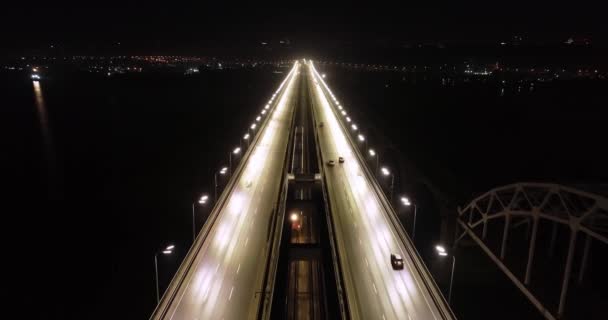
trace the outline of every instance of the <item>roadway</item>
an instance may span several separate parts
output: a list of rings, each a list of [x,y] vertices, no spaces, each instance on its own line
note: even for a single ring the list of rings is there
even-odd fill
[[[298,77],[297,64],[285,80],[285,88],[277,93],[278,101],[263,126],[258,121],[258,130],[262,130],[237,169],[208,222],[185,259],[151,319],[251,319],[257,316],[260,300],[265,296],[260,294],[269,250],[269,230],[281,188],[281,179],[284,168],[295,103]]]
[[[399,235],[395,225],[388,215],[393,213],[387,211],[384,197],[374,185],[369,171],[363,168],[355,149],[353,141],[348,138],[330,104],[327,88],[310,62],[306,73],[306,79],[309,83],[320,151],[324,167],[325,186],[328,194],[335,236],[349,312],[352,319],[448,319],[452,317],[438,291],[429,277],[423,277],[420,270],[420,258],[415,254],[411,254],[413,247],[409,241],[403,241]],[[390,253],[400,253],[404,259],[405,269],[397,271],[393,270],[390,260]],[[335,160],[335,167],[329,167],[326,163],[331,159]],[[338,164],[338,156],[344,157],[346,163]],[[322,121],[324,126],[318,127]]]

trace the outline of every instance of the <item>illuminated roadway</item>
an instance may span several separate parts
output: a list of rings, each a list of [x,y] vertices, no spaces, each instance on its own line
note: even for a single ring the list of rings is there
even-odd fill
[[[261,290],[269,248],[268,235],[271,218],[279,196],[282,174],[286,155],[294,108],[294,103],[299,64],[296,64],[277,92],[278,102],[266,115],[271,117],[263,127],[261,122],[257,122],[258,129],[262,130],[238,168],[210,218],[212,222],[205,225],[160,302],[151,319],[186,319],[193,320],[218,319],[249,319],[256,318],[263,295],[259,294]]]
[[[452,319],[453,315],[427,271],[411,243],[401,235],[388,214],[395,214],[386,209],[386,200],[378,188],[374,188],[373,176],[363,167],[353,146],[354,140],[349,140],[330,105],[329,96],[333,95],[312,65],[308,63],[307,80],[311,90],[316,127],[331,212],[349,313],[352,319]],[[405,266],[403,270],[393,270],[390,260],[390,253],[399,253],[403,257]],[[327,166],[327,161],[332,159],[336,162],[334,167]],[[338,161],[339,156],[344,157],[345,161],[342,165]],[[323,127],[318,126],[323,121]]]

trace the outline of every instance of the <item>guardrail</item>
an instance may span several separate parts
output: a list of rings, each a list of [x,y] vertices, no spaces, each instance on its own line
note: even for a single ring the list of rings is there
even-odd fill
[[[365,173],[367,179],[370,183],[375,191],[382,206],[388,214],[389,219],[412,260],[417,272],[423,279],[423,283],[429,292],[439,311],[444,319],[456,319],[456,318],[441,291],[423,262],[413,243],[407,234],[403,226],[399,221],[396,213],[378,183],[368,164],[350,134],[340,116],[334,103],[329,99],[327,99],[331,107],[332,111],[336,117],[345,135]],[[327,97],[327,87],[321,89]],[[326,86],[325,82],[321,81],[320,82]],[[320,78],[317,72],[317,77]]]
[[[276,107],[284,94],[287,87],[284,87],[272,104],[267,116],[262,122],[259,130],[253,136],[250,146],[244,154],[242,159],[239,163],[229,179],[228,183],[213,207],[211,213],[196,237],[195,241],[189,249],[184,260],[174,275],[168,287],[163,294],[159,303],[149,319],[163,319],[175,297],[182,285],[204,243],[207,238],[210,231],[226,202],[229,196],[232,192],[250,156],[258,142],[260,135],[265,129]],[[285,78],[284,82],[292,75],[294,68]]]

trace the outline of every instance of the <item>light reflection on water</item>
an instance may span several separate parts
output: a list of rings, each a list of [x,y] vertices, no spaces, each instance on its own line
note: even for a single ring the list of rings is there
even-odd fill
[[[49,190],[51,194],[55,191],[53,187],[56,173],[55,158],[53,142],[48,117],[47,110],[42,91],[41,86],[39,81],[33,81],[33,85],[35,97],[35,102],[39,120],[44,150],[45,161],[48,170],[47,174],[50,181],[48,181]]]

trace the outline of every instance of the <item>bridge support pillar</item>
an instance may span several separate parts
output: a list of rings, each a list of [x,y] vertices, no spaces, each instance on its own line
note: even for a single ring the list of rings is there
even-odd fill
[[[566,266],[563,280],[562,287],[558,309],[558,318],[562,318],[564,312],[566,296],[567,296],[567,292],[572,269],[572,261],[574,257],[575,246],[576,242],[577,231],[571,230],[569,245]]]
[[[527,263],[525,276],[524,283],[525,285],[529,285],[530,281],[532,265],[533,265],[534,256],[537,234],[537,232],[539,220],[538,212],[535,212],[533,219],[532,236],[531,234],[530,245],[528,255],[528,261]]]
[[[500,260],[504,260],[509,230],[511,217],[508,213],[505,217],[505,223],[503,232],[503,236],[500,254]]]
[[[588,257],[591,245],[592,238],[588,233],[586,236],[585,242],[584,251],[582,259],[582,263],[581,268],[579,273],[578,282],[580,284],[582,284],[587,265]]]

